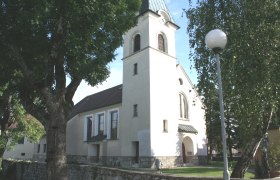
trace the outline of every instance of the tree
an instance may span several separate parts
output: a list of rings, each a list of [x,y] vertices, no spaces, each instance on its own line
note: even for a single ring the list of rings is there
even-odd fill
[[[217,104],[217,102],[218,100],[216,95],[217,91],[216,92],[214,88],[207,88],[209,89],[204,89],[203,95],[208,98],[203,98],[204,103],[207,104],[207,108],[205,112],[206,126],[207,139],[208,139],[209,154],[208,155],[210,159],[214,150],[217,152],[221,152],[222,148],[221,143],[221,125],[219,121],[219,104]],[[207,86],[212,86],[213,84],[208,83]]]
[[[47,148],[47,165],[48,179],[54,179],[58,180],[67,179],[65,146],[67,117],[73,105],[72,99],[81,81],[84,80],[93,86],[103,81],[108,77],[109,71],[106,64],[115,58],[114,50],[122,44],[122,34],[135,25],[137,20],[136,15],[140,5],[140,0],[84,0],[80,1],[66,0],[43,0],[39,1],[29,0],[24,1],[18,0],[12,0],[10,1],[2,0],[0,8],[0,43],[1,65],[5,72],[6,76],[9,76],[19,95],[25,110],[39,120],[45,127],[48,147]],[[66,81],[67,77],[70,82]]]
[[[276,0],[260,1],[255,1],[239,0],[235,1],[225,0],[210,0],[208,1],[198,1],[195,7],[186,10],[187,17],[189,18],[188,31],[190,39],[191,55],[198,73],[198,86],[201,92],[205,92],[205,89],[217,87],[216,78],[215,61],[211,52],[206,47],[204,37],[212,29],[219,28],[225,31],[228,37],[228,44],[221,56],[221,61],[223,88],[225,108],[231,111],[226,121],[233,126],[231,131],[235,134],[236,145],[243,150],[242,154],[230,177],[242,178],[252,159],[259,144],[267,131],[269,125],[279,105],[280,74],[278,69],[280,68],[279,56],[280,26],[279,20],[280,2]],[[211,82],[215,86],[206,86],[207,82]],[[204,96],[206,100],[209,97]]]
[[[5,151],[12,149],[15,144],[21,139],[26,137],[32,142],[38,142],[45,133],[44,128],[40,122],[29,114],[27,114],[16,96],[14,94],[13,96],[6,92],[7,88],[5,90],[0,91],[0,125],[1,129],[0,140],[0,158],[1,160]]]

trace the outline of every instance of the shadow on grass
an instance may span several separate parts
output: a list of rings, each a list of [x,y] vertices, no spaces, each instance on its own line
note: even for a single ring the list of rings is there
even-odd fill
[[[190,175],[190,174],[198,176],[213,176],[217,177],[222,176],[223,170],[219,168],[197,167],[185,167],[185,168],[167,169],[163,169],[162,172],[165,173],[169,174],[186,175]]]
[[[221,167],[205,167],[195,166],[193,167],[183,167],[171,169],[164,169],[163,168],[162,173],[168,174],[181,176],[196,177],[217,177],[222,178],[223,176],[223,168]],[[254,173],[250,172],[246,172],[245,175],[244,179],[250,179],[254,178]]]

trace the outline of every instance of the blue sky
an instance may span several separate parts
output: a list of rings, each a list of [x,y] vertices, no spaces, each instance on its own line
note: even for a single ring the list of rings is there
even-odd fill
[[[184,68],[190,78],[195,85],[197,82],[197,77],[196,72],[194,68],[191,69],[191,63],[189,57],[189,50],[188,35],[186,32],[187,22],[188,22],[183,10],[188,8],[188,0],[165,0],[166,3],[171,15],[176,23],[180,28],[176,33],[176,45],[177,63],[180,63]],[[116,51],[117,55],[115,60],[109,64],[109,67],[111,72],[110,77],[106,81],[99,85],[95,87],[91,87],[86,84],[88,83],[82,82],[77,90],[73,99],[75,104],[87,96],[106,89],[117,85],[122,84],[122,75],[123,77],[122,68],[122,48],[118,48]]]

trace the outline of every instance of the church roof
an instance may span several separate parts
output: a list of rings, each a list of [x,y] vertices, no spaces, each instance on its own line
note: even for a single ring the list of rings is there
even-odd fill
[[[97,93],[91,95],[86,97],[76,104],[73,108],[69,116],[69,119],[80,113],[89,111],[113,105],[118,104],[122,102],[122,85],[118,85],[118,86],[113,87]]]
[[[174,23],[174,22],[172,18],[169,13],[169,11],[166,5],[164,0],[142,0],[142,4],[140,8],[140,12],[139,10],[140,15],[146,13],[148,11],[152,11],[156,13],[160,10],[163,10],[168,13],[171,19],[171,22]]]

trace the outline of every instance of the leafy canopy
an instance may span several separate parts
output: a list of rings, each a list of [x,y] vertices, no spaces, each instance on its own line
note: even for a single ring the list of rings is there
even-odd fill
[[[235,119],[234,132],[239,134],[241,144],[246,144],[252,137],[256,130],[261,131],[266,128],[268,121],[268,111],[274,108],[273,113],[279,107],[280,73],[279,74],[280,63],[279,59],[280,47],[280,23],[279,18],[280,6],[280,2],[275,0],[263,1],[250,1],[244,0],[236,1],[224,0],[226,1],[214,0],[207,1],[199,1],[196,7],[189,8],[186,12],[189,19],[188,32],[190,37],[191,55],[198,73],[198,86],[205,99],[210,98],[209,89],[217,88],[216,77],[215,61],[212,53],[206,47],[204,38],[208,31],[217,28],[222,29],[228,35],[228,44],[221,56],[221,61],[224,98],[226,109],[231,110],[231,117]]]
[[[107,64],[115,58],[114,50],[121,45],[123,33],[136,24],[136,14],[140,5],[140,0],[109,0],[105,1],[99,0],[84,0],[80,1],[68,0],[44,0],[40,1],[28,0],[24,1],[18,0],[7,1],[3,0],[0,6],[0,42],[1,66],[0,64],[1,73],[6,75],[0,77],[0,82],[11,82],[16,90],[20,91],[20,98],[25,101],[25,108],[31,110],[27,105],[34,105],[38,108],[37,112],[44,110],[46,106],[51,106],[49,103],[62,98],[66,100],[66,106],[71,106],[72,98],[80,82],[83,79],[93,86],[103,81],[107,78],[109,73]],[[33,107],[33,112],[42,122],[43,116],[35,112]],[[66,77],[69,77],[70,83],[66,85]]]

